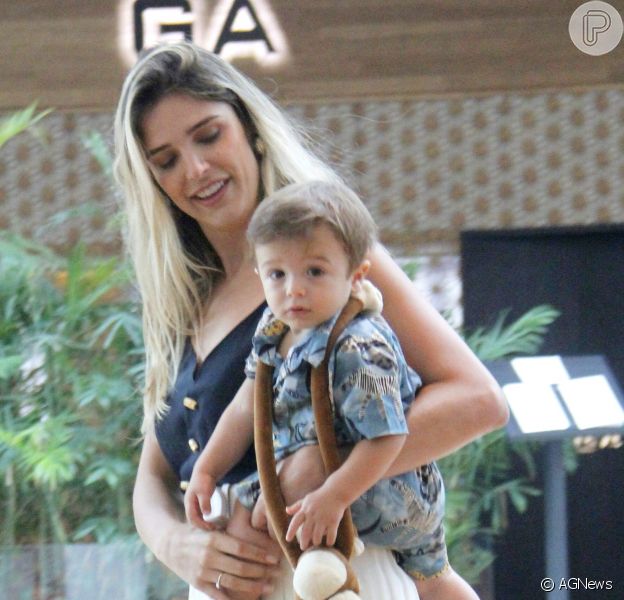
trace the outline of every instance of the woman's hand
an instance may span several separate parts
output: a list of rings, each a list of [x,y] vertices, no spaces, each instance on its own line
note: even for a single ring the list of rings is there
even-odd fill
[[[154,434],[150,432],[146,435],[141,456],[134,490],[133,503],[136,527],[141,537],[157,558],[182,579],[197,589],[206,593],[216,600],[228,600],[239,597],[246,600],[258,597],[270,588],[272,578],[277,574],[280,554],[279,546],[264,533],[252,529],[249,520],[249,513],[241,508],[242,515],[237,507],[226,531],[208,531],[195,527],[185,520],[177,479],[163,455]],[[218,580],[220,589],[215,589]]]
[[[243,538],[243,528],[239,525],[236,536],[231,531],[205,531],[186,523],[180,523],[178,528],[169,531],[169,542],[165,550],[157,556],[181,578],[197,589],[208,594],[215,600],[228,600],[232,599],[251,600],[272,590],[271,580],[276,575],[280,552],[279,547],[273,547],[274,542],[265,535],[252,530],[248,533],[253,540]],[[219,591],[215,586],[219,581]]]
[[[250,514],[240,503],[236,502],[229,522],[226,531],[230,539],[254,548],[262,549],[262,560],[270,560],[259,579],[256,574],[250,574],[248,569],[249,565],[244,565],[244,570],[228,571],[222,570],[220,587],[225,589],[229,598],[239,600],[251,600],[258,597],[257,582],[262,584],[261,594],[267,594],[273,591],[272,579],[278,575],[280,571],[277,567],[281,556],[281,549],[277,543],[269,538],[267,532],[255,530],[251,525]],[[237,548],[235,556],[245,558],[243,547]],[[252,553],[248,558],[258,563],[258,557]],[[255,581],[249,581],[251,576]],[[241,565],[232,565],[237,568]]]

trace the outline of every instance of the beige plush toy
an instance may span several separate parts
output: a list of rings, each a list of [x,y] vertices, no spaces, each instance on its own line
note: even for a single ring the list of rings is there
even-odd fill
[[[356,548],[356,540],[350,510],[346,510],[339,528],[335,547],[314,547],[302,552],[297,541],[287,542],[285,538],[289,519],[279,484],[273,450],[272,423],[273,419],[272,368],[260,362],[257,366],[255,385],[254,426],[255,449],[260,483],[265,502],[268,519],[283,550],[294,570],[293,585],[297,600],[359,600],[359,584],[349,561]],[[340,466],[340,459],[336,442],[329,391],[328,360],[336,340],[348,322],[364,309],[381,310],[379,292],[371,284],[363,285],[361,290],[351,298],[341,313],[330,335],[323,362],[312,370],[311,381],[312,402],[318,439],[326,474],[330,474]]]

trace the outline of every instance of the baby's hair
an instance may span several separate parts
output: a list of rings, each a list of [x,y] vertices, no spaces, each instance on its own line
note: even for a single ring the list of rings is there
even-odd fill
[[[252,218],[247,231],[248,238],[252,246],[269,243],[278,239],[295,239],[308,236],[315,227],[323,224],[328,226],[344,248],[348,258],[350,270],[354,270],[364,259],[378,237],[376,226],[369,212],[355,192],[340,182],[311,181],[287,185],[265,198],[259,205]]]

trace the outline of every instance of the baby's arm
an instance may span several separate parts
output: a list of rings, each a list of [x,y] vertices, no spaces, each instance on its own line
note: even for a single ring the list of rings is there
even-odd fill
[[[352,329],[337,343],[334,352],[335,359],[332,380],[333,395],[337,416],[358,442],[343,465],[330,475],[322,486],[289,507],[288,512],[293,516],[285,539],[291,541],[300,529],[300,545],[303,550],[310,544],[319,545],[324,535],[329,546],[334,544],[339,523],[346,508],[377,482],[386,476],[387,469],[399,454],[408,434],[403,411],[402,397],[407,394],[412,396],[414,382],[403,372],[400,351],[382,321],[363,319],[349,325]]]
[[[384,477],[388,468],[398,455],[405,441],[406,435],[387,435],[377,438],[363,440],[357,443],[342,466],[329,476],[322,486],[288,507],[287,511],[292,517],[286,536],[287,541],[294,539],[297,531],[301,526],[300,543],[301,549],[305,550],[309,545],[320,545],[324,536],[328,545],[335,544],[338,526],[347,507],[351,504],[378,481]]]
[[[217,425],[206,446],[198,458],[184,497],[185,511],[188,520],[198,527],[211,528],[203,519],[203,515],[211,512],[210,500],[218,481],[234,466],[238,463],[253,441],[253,380],[246,378],[235,396],[220,418]]]

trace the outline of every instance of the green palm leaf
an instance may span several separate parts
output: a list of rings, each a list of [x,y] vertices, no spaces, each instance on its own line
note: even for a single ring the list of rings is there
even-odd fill
[[[0,148],[8,141],[19,134],[27,130],[36,134],[34,127],[37,123],[52,111],[52,109],[47,109],[37,113],[36,110],[37,104],[35,101],[27,108],[14,113],[0,121]]]

